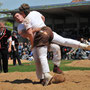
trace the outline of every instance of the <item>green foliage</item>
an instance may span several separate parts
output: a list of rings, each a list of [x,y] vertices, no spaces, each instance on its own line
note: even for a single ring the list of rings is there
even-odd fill
[[[10,22],[6,22],[5,25],[13,27],[13,24]]]
[[[7,26],[10,31],[14,30],[12,29],[13,25],[12,23],[7,21],[6,23],[5,21],[5,26]],[[10,17],[12,16],[8,14],[4,14],[0,13],[0,18],[6,17]],[[8,9],[0,9],[0,11],[8,11]],[[3,5],[0,1],[0,7]],[[2,19],[2,21],[3,21],[3,20]]]
[[[5,21],[5,26],[7,26],[7,28],[11,31],[13,31],[13,23],[7,21],[6,23]]]

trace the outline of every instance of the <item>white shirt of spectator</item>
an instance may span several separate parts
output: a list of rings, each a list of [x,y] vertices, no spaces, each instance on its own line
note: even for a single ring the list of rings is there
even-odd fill
[[[15,42],[13,40],[12,43],[13,47],[15,44]]]
[[[12,41],[12,37],[11,36],[8,40],[8,42]]]

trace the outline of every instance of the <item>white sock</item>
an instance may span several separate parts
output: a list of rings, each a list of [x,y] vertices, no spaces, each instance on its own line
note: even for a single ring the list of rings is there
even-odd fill
[[[53,76],[48,73],[44,73],[45,78],[51,77]]]

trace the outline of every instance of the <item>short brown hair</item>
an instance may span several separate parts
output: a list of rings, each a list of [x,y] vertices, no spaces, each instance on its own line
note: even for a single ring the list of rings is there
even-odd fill
[[[30,11],[30,6],[29,5],[24,3],[25,4],[22,4],[19,8],[19,10],[24,12],[26,16],[27,15],[28,15]]]

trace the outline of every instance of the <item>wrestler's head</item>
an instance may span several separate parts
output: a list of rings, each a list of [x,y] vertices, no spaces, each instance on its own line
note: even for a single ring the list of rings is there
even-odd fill
[[[23,16],[25,18],[30,12],[30,6],[29,5],[24,3],[25,4],[22,4],[19,8],[20,12]]]
[[[24,18],[20,13],[15,13],[13,16],[16,21],[16,22],[21,23],[23,22]]]

